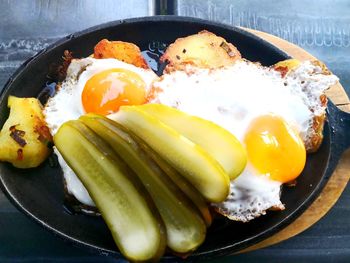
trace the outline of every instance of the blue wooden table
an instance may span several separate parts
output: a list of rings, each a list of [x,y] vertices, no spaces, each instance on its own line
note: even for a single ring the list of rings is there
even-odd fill
[[[162,1],[162,6],[153,1],[134,0],[130,1],[46,1],[42,0],[28,1],[0,1],[0,90],[8,78],[24,60],[64,35],[104,22],[123,18],[150,15],[165,11],[165,7],[173,14],[199,17],[230,24],[258,29],[278,36],[297,44],[325,62],[332,71],[340,77],[340,81],[350,96],[350,5],[348,0],[324,1],[292,1],[256,1],[229,0],[225,1]],[[330,212],[310,229],[293,238],[271,247],[245,254],[218,259],[213,262],[312,262],[350,262],[350,188],[348,187]],[[0,262],[118,262],[118,260],[95,254],[84,248],[78,248],[45,230],[18,211],[0,191]],[[167,2],[168,6],[163,5]]]

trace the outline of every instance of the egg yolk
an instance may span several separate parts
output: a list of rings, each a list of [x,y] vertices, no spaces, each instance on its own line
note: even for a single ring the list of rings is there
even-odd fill
[[[91,112],[106,115],[118,111],[119,107],[125,105],[138,105],[146,103],[146,91],[145,89],[146,85],[142,78],[137,74],[129,70],[118,68],[114,68],[100,72],[92,76],[86,83],[82,95],[82,102],[84,109],[87,113]]]
[[[247,149],[248,159],[255,169],[273,180],[285,183],[293,180],[300,175],[305,165],[306,159],[306,151],[303,142],[296,131],[295,131],[280,117],[273,115],[263,115],[253,120],[248,129],[244,139]]]

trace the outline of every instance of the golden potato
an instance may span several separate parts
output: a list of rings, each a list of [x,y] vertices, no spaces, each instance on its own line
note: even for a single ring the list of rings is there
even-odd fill
[[[120,41],[110,41],[106,39],[103,39],[95,45],[93,57],[98,59],[105,58],[114,58],[130,64],[132,64],[138,67],[145,68],[145,69],[149,68],[147,64],[140,51],[139,47],[134,44],[126,42]]]
[[[168,61],[169,63],[166,70],[177,69],[182,69],[187,64],[192,64],[204,68],[216,68],[233,64],[235,60],[241,59],[241,55],[237,48],[223,38],[219,37],[212,33],[204,30],[196,34],[182,38],[178,38],[174,43],[169,46],[164,54],[161,58],[162,62]]]
[[[52,142],[52,137],[44,119],[40,102],[35,98],[18,98],[11,95],[8,99],[8,106],[10,109],[10,114],[1,131],[0,136],[0,160],[12,163],[15,167],[22,168],[29,168],[36,167],[42,163],[47,158],[51,151],[50,146]]]

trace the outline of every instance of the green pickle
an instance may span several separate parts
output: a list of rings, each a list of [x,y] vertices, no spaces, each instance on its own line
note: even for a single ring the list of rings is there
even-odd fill
[[[159,167],[138,144],[125,128],[117,123],[102,116],[91,114],[80,117],[81,121],[96,133],[111,146],[123,161],[133,170],[150,194],[162,218],[165,225],[167,236],[167,245],[173,251],[179,254],[183,254],[188,253],[194,250],[204,241],[206,233],[206,225],[199,212],[192,202],[172,180]]]
[[[186,196],[190,199],[200,212],[208,228],[212,224],[212,216],[208,208],[207,203],[203,197],[193,185],[191,184],[180,174],[170,165],[165,161],[147,145],[138,138],[133,138],[139,143],[140,147],[144,149],[147,153],[154,161],[172,181],[174,183],[179,187]]]
[[[117,245],[122,254],[131,261],[158,261],[164,252],[166,244],[166,236],[163,223],[154,205],[147,192],[137,178],[119,158],[113,150],[97,135],[80,121],[70,121],[62,125],[54,137],[54,143],[67,163],[71,167],[87,189],[108,226]]]
[[[142,107],[132,106],[122,106],[117,113],[113,114],[111,118],[130,130],[134,134],[139,137],[147,144],[168,163],[172,166],[202,194],[208,202],[221,202],[225,200],[229,194],[230,184],[230,178],[218,161],[213,158],[207,151],[184,136],[155,117],[142,110]]]
[[[198,117],[189,115],[181,111],[162,104],[145,104],[138,107],[161,121],[195,143],[199,145],[211,155],[215,159],[219,162],[230,177],[231,180],[235,179],[243,170],[245,168],[247,161],[246,151],[238,139],[228,131],[212,122]]]

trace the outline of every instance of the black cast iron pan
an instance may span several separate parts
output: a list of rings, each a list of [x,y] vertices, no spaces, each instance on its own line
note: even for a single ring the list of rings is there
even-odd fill
[[[1,126],[8,116],[7,97],[13,95],[24,97],[37,96],[49,80],[47,76],[49,68],[60,63],[64,50],[71,50],[75,57],[85,57],[91,54],[95,44],[104,37],[113,40],[121,40],[135,43],[148,54],[149,59],[154,58],[164,50],[165,46],[180,37],[196,33],[202,30],[208,30],[224,38],[238,47],[244,57],[253,61],[259,61],[264,65],[270,65],[287,58],[286,54],[270,44],[251,34],[237,28],[192,18],[164,16],[123,20],[109,23],[70,35],[47,48],[23,64],[8,81],[1,94],[0,100]],[[328,120],[325,126],[323,144],[318,152],[308,156],[307,164],[303,173],[298,179],[297,187],[285,188],[282,195],[282,202],[286,204],[286,210],[279,212],[270,212],[266,215],[245,224],[234,222],[224,219],[217,219],[209,229],[205,243],[190,257],[194,260],[229,254],[261,241],[285,227],[306,209],[317,196],[335,168],[342,152],[350,146],[350,115],[340,111],[330,101],[328,109]],[[6,163],[0,163],[0,177],[2,189],[16,207],[40,224],[55,234],[73,242],[99,252],[120,256],[105,224],[101,218],[82,215],[72,215],[65,210],[63,206],[64,198],[62,176],[59,167],[51,167],[47,162],[37,168],[28,170],[19,170]],[[164,260],[175,260],[171,255],[166,255]]]

